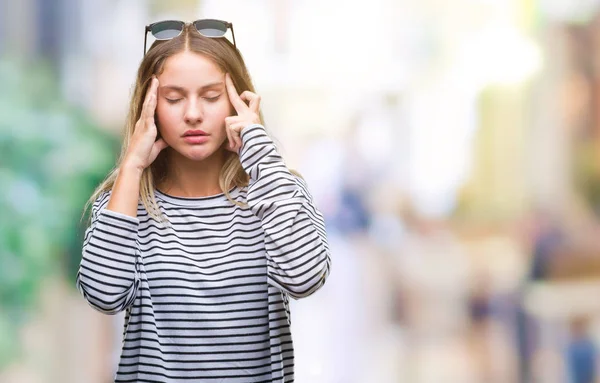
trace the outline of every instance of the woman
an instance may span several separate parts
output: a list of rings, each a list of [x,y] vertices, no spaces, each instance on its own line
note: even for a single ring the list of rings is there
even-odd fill
[[[224,36],[231,24],[216,20],[200,20],[190,24],[170,21],[153,23],[145,29],[157,38],[141,62],[130,107],[119,164],[92,196],[92,219],[84,239],[82,259],[77,277],[77,287],[94,309],[109,314],[126,311],[123,346],[115,382],[168,382],[191,381],[224,382],[288,382],[294,379],[294,359],[288,299],[308,297],[323,285],[329,273],[331,263],[322,215],[315,206],[304,181],[288,170],[261,123],[260,98],[255,92],[242,57],[236,47]]]

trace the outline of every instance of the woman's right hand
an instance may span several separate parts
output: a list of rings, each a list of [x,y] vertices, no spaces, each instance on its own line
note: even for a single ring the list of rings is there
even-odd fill
[[[159,83],[157,78],[153,76],[145,98],[140,117],[136,123],[133,134],[130,141],[128,149],[123,162],[126,166],[135,168],[141,171],[151,165],[161,151],[169,145],[161,138],[156,139],[158,133],[154,118],[157,102],[157,91]]]

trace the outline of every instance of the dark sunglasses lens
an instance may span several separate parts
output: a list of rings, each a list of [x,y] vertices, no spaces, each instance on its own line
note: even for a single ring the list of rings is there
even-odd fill
[[[151,28],[151,33],[156,39],[161,40],[171,39],[178,36],[182,31],[184,27],[184,23],[179,21],[164,21],[154,24]]]
[[[224,36],[226,32],[228,27],[226,23],[220,21],[214,20],[198,20],[194,24],[199,33],[207,37],[219,37]]]

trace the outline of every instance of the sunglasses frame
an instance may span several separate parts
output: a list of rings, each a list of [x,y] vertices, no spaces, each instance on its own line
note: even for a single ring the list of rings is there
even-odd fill
[[[191,23],[199,34],[205,37],[212,38],[224,38],[228,28],[231,32],[234,46],[237,50],[234,31],[232,23],[223,20],[215,19],[199,19],[192,22]],[[224,32],[222,36],[207,36],[198,30],[196,23],[202,21],[210,21],[223,23],[227,28]],[[161,20],[163,21],[158,21],[145,26],[144,49],[144,57],[146,53],[147,40],[147,36],[148,32],[151,32],[153,26],[160,23],[167,22],[174,22],[181,23],[182,27],[178,35],[168,38],[160,39],[153,35],[156,40],[168,40],[180,36],[187,24],[186,22],[179,20]]]

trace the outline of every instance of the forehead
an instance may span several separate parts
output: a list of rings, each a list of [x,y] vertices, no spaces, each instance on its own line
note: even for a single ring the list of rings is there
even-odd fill
[[[224,74],[218,66],[210,59],[200,54],[186,51],[175,54],[166,60],[162,73],[158,76],[159,80],[162,84],[170,84],[192,89],[201,87],[207,83],[222,80]]]

